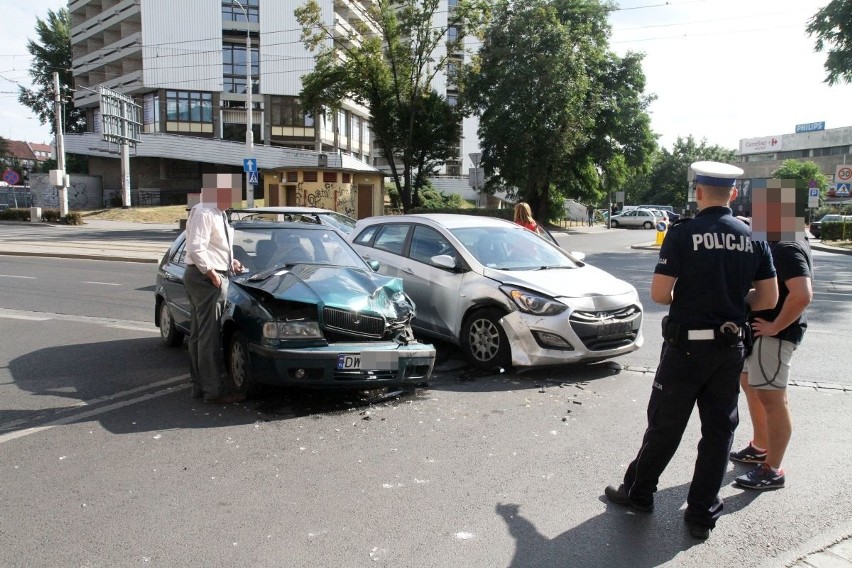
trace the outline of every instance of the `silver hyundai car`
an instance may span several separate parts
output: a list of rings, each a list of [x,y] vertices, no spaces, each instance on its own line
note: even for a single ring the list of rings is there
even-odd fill
[[[489,217],[445,214],[370,217],[359,221],[348,238],[362,258],[378,261],[381,274],[402,278],[406,291],[419,308],[412,325],[416,333],[459,345],[471,362],[482,369],[510,365],[522,367],[598,361],[626,354],[642,347],[642,307],[636,289],[630,284],[588,264],[580,253],[569,253],[532,232],[509,221]]]

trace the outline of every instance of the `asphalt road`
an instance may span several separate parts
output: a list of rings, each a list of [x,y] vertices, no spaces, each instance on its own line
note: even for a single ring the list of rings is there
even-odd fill
[[[644,412],[659,346],[656,332],[661,312],[646,300],[646,346],[630,356],[596,365],[486,374],[474,373],[450,357],[443,359],[431,385],[411,397],[372,398],[355,395],[271,391],[262,400],[213,408],[188,398],[186,350],[161,348],[152,320],[152,264],[3,257],[0,273],[0,476],[1,566],[513,566],[783,566],[852,532],[848,517],[852,488],[842,481],[850,463],[850,393],[831,386],[846,380],[843,350],[850,330],[849,303],[852,257],[817,256],[817,291],[808,338],[796,356],[797,369],[820,384],[789,389],[797,426],[786,462],[788,488],[759,496],[725,485],[726,513],[706,545],[688,537],[681,518],[699,433],[695,417],[661,482],[655,514],[639,516],[608,504],[601,495],[604,485],[617,481],[638,447],[644,427]],[[632,281],[645,296],[655,254],[628,248],[638,232],[620,231],[618,235],[565,236],[596,265]],[[750,435],[743,401],[740,444]],[[731,466],[729,482],[741,471]]]

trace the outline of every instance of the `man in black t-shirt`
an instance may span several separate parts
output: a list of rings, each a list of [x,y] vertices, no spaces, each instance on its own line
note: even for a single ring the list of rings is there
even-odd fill
[[[810,245],[806,239],[794,241],[782,241],[770,243],[777,274],[779,299],[775,308],[754,313],[751,326],[754,332],[755,342],[741,378],[741,385],[746,396],[753,429],[753,440],[742,450],[730,453],[730,459],[737,462],[758,464],[755,468],[736,478],[735,484],[748,489],[775,489],[785,487],[785,477],[781,463],[792,433],[792,421],[788,405],[786,388],[789,379],[792,354],[801,342],[807,326],[805,311],[812,298],[812,262]]]

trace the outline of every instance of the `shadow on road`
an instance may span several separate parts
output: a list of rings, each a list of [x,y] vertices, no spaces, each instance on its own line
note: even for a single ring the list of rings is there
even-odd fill
[[[591,518],[551,539],[540,533],[533,521],[520,514],[521,505],[497,503],[495,510],[503,519],[516,543],[516,549],[509,568],[551,568],[557,566],[582,566],[586,568],[610,568],[616,566],[630,566],[634,568],[649,568],[659,566],[673,559],[680,553],[703,542],[690,536],[682,519],[682,511],[689,485],[683,484],[659,490],[655,495],[655,511],[651,514],[636,513],[608,502],[604,496],[599,497],[607,506],[605,512]],[[757,492],[745,492],[725,499],[725,514],[730,514],[743,508],[758,496]],[[730,472],[726,483],[730,483],[738,473]],[[712,546],[712,535],[706,545]],[[725,515],[718,522],[725,523]]]

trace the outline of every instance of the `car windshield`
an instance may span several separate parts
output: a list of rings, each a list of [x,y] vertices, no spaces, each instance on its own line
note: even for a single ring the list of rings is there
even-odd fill
[[[364,269],[368,269],[365,263],[338,232],[332,229],[300,229],[291,227],[238,227],[235,231],[233,246],[235,260],[239,260],[251,274],[294,264],[310,264],[331,265]]]
[[[453,234],[476,259],[481,264],[488,267],[503,270],[529,270],[575,268],[579,265],[560,249],[550,244],[530,231],[508,227],[470,227],[451,230]]]
[[[826,215],[819,220],[822,222],[826,222],[841,221],[841,215],[835,214],[830,214]]]
[[[336,228],[345,234],[351,233],[355,226],[355,220],[344,215],[334,212],[329,212],[320,215],[327,224]]]

